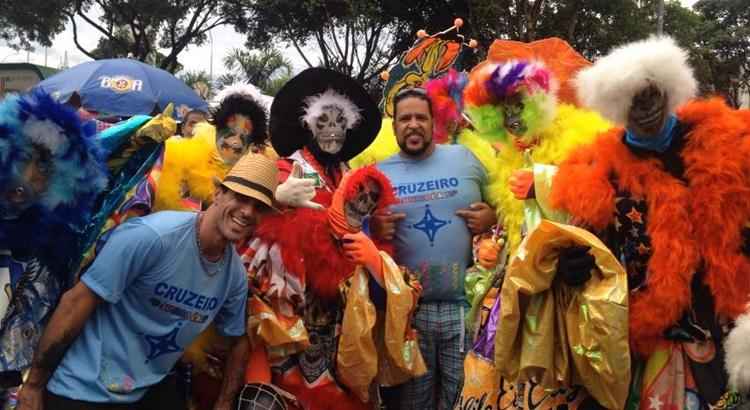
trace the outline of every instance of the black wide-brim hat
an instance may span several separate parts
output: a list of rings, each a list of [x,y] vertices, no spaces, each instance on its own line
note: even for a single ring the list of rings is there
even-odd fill
[[[343,161],[347,161],[361,152],[373,142],[379,132],[382,122],[381,114],[376,104],[367,93],[364,88],[349,76],[324,68],[308,68],[287,82],[274,98],[270,115],[270,137],[273,148],[280,156],[288,156],[311,142],[313,137],[312,133],[303,123],[301,119],[304,115],[304,104],[307,97],[322,93],[330,88],[350,99],[360,110],[362,118],[357,126],[347,131],[347,136],[339,156]]]

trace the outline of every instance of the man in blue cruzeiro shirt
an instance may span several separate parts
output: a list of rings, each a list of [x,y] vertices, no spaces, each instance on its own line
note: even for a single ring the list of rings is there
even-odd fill
[[[258,218],[272,206],[273,191],[276,187],[276,165],[272,160],[256,154],[249,154],[238,161],[217,189],[212,205],[204,212],[161,212],[127,221],[113,232],[80,282],[64,294],[40,340],[28,379],[20,393],[19,409],[52,410],[115,409],[144,410],[184,408],[173,388],[163,386],[165,378],[188,345],[213,321],[221,334],[237,338],[245,334],[245,310],[247,298],[247,279],[244,267],[232,243],[249,235]]]
[[[485,185],[487,176],[483,166],[469,150],[460,145],[436,145],[432,138],[433,127],[430,102],[423,89],[414,88],[404,90],[395,96],[393,125],[400,152],[377,165],[391,180],[400,203],[391,208],[390,213],[372,218],[373,232],[384,239],[393,239],[396,250],[396,261],[419,275],[423,290],[420,306],[415,315],[415,326],[419,334],[420,348],[428,367],[428,373],[405,384],[399,396],[399,407],[406,409],[435,409],[435,387],[441,387],[438,397],[440,408],[452,408],[463,378],[463,363],[468,341],[464,323],[466,300],[464,290],[465,269],[472,263],[472,235],[488,229],[496,222],[495,211],[482,201],[481,187]]]

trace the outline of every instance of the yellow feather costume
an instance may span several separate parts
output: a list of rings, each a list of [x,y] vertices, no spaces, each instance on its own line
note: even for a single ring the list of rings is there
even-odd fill
[[[156,180],[157,186],[153,208],[153,212],[165,210],[195,210],[195,205],[185,201],[185,195],[189,193],[189,198],[207,205],[211,203],[215,187],[214,178],[222,180],[232,166],[223,161],[216,148],[216,132],[215,127],[207,123],[201,123],[196,125],[193,138],[189,139],[179,138],[171,138],[166,141],[164,158],[160,175]],[[271,147],[264,146],[261,153],[275,161],[278,157]],[[256,152],[258,147],[251,147]]]
[[[569,104],[558,104],[556,116],[552,123],[538,135],[539,139],[539,144],[531,149],[530,155],[532,163],[555,165],[560,163],[578,146],[591,143],[599,133],[606,131],[612,126],[598,114],[592,111],[577,108]],[[523,220],[524,202],[515,198],[508,185],[508,180],[514,171],[529,167],[524,158],[524,154],[510,144],[502,148],[497,156],[497,177],[493,179],[489,189],[492,197],[497,199],[498,203],[497,207],[498,217],[502,222],[508,236],[508,242],[511,252],[515,250],[521,239],[521,227]]]
[[[170,210],[189,210],[194,209],[184,201],[185,194],[189,194],[189,198],[210,204],[215,189],[214,178],[223,179],[231,167],[222,160],[216,148],[215,141],[215,128],[206,122],[196,125],[194,137],[190,139],[169,138],[166,142],[164,160],[156,191],[153,211]]]

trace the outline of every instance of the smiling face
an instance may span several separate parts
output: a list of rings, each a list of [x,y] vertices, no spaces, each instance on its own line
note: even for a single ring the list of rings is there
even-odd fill
[[[430,151],[434,146],[432,135],[433,131],[433,123],[429,105],[426,100],[416,97],[407,97],[397,102],[395,109],[396,114],[393,122],[394,132],[399,146],[404,154],[413,157],[420,157]]]
[[[343,148],[346,137],[346,132],[348,124],[347,120],[341,108],[334,105],[329,105],[323,107],[320,115],[316,118],[312,128],[313,137],[316,142],[322,151],[331,154],[336,154]]]
[[[264,204],[254,198],[237,193],[224,187],[217,188],[212,206],[216,207],[217,219],[217,228],[222,237],[231,242],[246,238],[250,236],[262,215],[268,212],[268,207]]]
[[[344,209],[348,225],[352,228],[356,229],[360,229],[365,218],[371,215],[375,209],[380,198],[381,190],[380,186],[376,183],[370,180],[360,186],[357,195],[351,200],[345,202]]]
[[[632,103],[628,115],[628,119],[627,128],[638,136],[645,137],[655,137],[660,133],[667,119],[668,114],[667,110],[668,96],[654,85],[650,85],[644,89],[633,97]]]

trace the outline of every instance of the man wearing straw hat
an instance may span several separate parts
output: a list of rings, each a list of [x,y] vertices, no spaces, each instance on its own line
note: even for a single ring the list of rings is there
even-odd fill
[[[259,154],[248,154],[241,159],[217,187],[212,205],[203,213],[165,211],[129,220],[114,231],[91,266],[82,276],[80,282],[64,295],[41,338],[28,379],[20,394],[19,409],[155,409],[159,407],[180,408],[182,401],[168,385],[175,382],[171,377],[165,377],[193,339],[213,321],[221,334],[236,337],[245,334],[245,310],[248,286],[245,270],[231,243],[249,235],[261,216],[271,208],[277,177],[275,162]]]

